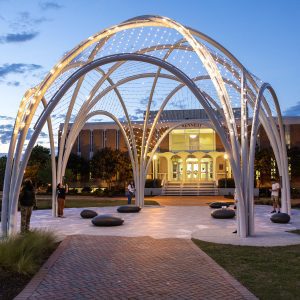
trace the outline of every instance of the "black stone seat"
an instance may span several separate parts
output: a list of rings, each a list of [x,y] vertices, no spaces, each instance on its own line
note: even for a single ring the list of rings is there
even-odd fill
[[[215,209],[219,208],[223,208],[221,207],[223,206],[229,207],[231,205],[225,202],[214,202],[209,204],[210,207]]]
[[[138,206],[132,205],[124,205],[126,206],[122,206],[118,207],[117,211],[120,213],[136,213],[140,211],[142,209]]]
[[[231,209],[227,209],[228,208],[224,209],[220,209],[214,210],[211,214],[212,217],[218,219],[225,219],[234,218],[235,216],[235,211]]]
[[[290,220],[290,216],[286,213],[276,213],[272,215],[270,219],[273,223],[284,223],[284,224],[289,222]]]
[[[96,226],[119,226],[123,224],[124,222],[124,220],[120,218],[110,215],[99,215],[95,217],[90,221]]]
[[[85,219],[89,219],[93,218],[98,215],[97,212],[96,212],[92,210],[86,209],[82,211],[81,210],[80,216]]]

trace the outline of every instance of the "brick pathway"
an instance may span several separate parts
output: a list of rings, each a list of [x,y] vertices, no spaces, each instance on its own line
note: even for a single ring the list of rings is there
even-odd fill
[[[234,279],[189,240],[177,239],[155,239],[148,237],[138,237],[130,238],[126,237],[92,236],[75,235],[67,237],[25,289],[16,299],[161,299],[256,299],[251,293]]]

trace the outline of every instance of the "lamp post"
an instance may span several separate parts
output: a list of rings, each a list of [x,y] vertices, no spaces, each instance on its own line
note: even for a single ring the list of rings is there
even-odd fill
[[[228,154],[226,153],[224,154],[225,168],[225,188],[227,188],[227,164]]]

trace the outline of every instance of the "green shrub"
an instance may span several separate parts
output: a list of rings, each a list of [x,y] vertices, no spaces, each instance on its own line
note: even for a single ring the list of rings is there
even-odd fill
[[[90,186],[86,186],[82,188],[82,193],[91,193],[92,192],[92,188]]]
[[[78,194],[78,190],[75,188],[70,188],[68,192],[68,194],[73,195],[74,195]]]
[[[145,188],[160,188],[161,186],[161,179],[147,179],[145,183]]]
[[[235,183],[233,178],[229,178],[225,179],[226,178],[222,178],[218,180],[218,187],[221,188],[225,188],[225,184],[227,188],[235,188]]]
[[[31,275],[37,272],[43,262],[53,251],[56,248],[57,242],[56,238],[53,233],[46,231],[39,231],[35,231],[29,232],[23,235],[16,235],[3,240],[0,243],[0,269],[6,270],[10,272],[15,272],[27,275]]]
[[[299,198],[300,194],[300,189],[295,188],[291,188],[290,192],[291,194],[291,198]]]
[[[93,195],[100,197],[104,195],[104,190],[103,190],[100,188],[96,189],[93,193]]]
[[[265,187],[263,188],[259,188],[259,197],[271,197],[271,193],[270,191],[271,187]]]

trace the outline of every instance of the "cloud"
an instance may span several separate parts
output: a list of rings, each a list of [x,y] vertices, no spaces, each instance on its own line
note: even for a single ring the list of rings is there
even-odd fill
[[[14,86],[15,87],[20,86],[20,82],[18,81],[8,81],[6,84],[9,86]]]
[[[0,125],[0,129],[1,131],[12,130],[13,129],[13,125],[11,124],[2,125],[4,124]]]
[[[11,43],[17,43],[29,41],[35,38],[38,34],[38,32],[22,32],[20,33],[11,33],[4,35],[0,36],[0,44]]]
[[[51,9],[55,10],[62,9],[60,8],[64,7],[56,2],[52,1],[47,1],[45,2],[40,2],[39,4],[41,9],[46,10],[51,10]]]
[[[5,121],[11,121],[16,120],[14,118],[7,116],[3,115],[0,115],[0,121],[4,120]]]
[[[51,20],[47,19],[49,18],[43,17],[35,18],[31,16],[32,15],[28,12],[24,11],[25,12],[20,12],[17,21],[19,23],[24,23],[21,25],[26,25],[30,26],[40,24]]]
[[[10,143],[11,138],[14,126],[11,124],[1,124],[0,127],[0,143],[2,144],[6,144]],[[48,137],[48,134],[44,133],[46,132],[41,132],[39,136],[39,142],[42,141]],[[30,128],[29,127],[28,132],[26,138],[26,140],[29,140],[33,134],[34,132],[34,130]],[[49,142],[47,140],[43,142],[45,143]]]
[[[144,114],[145,112],[145,108],[144,110],[140,109],[135,109],[135,113],[138,114]]]
[[[13,125],[11,124],[3,124],[1,125],[0,126],[0,141],[2,144],[6,144],[10,142],[11,138],[11,136],[13,129]]]
[[[14,20],[8,20],[2,19],[6,21],[13,32],[17,32],[21,31],[30,32],[36,30],[37,25],[39,25],[42,23],[47,22],[52,20],[42,16],[37,17],[33,17],[30,13],[31,12],[24,11],[19,13],[18,14]]]
[[[288,116],[300,116],[300,101],[298,101],[295,105],[288,108],[283,112],[283,115]]]
[[[39,70],[43,67],[41,65],[33,64],[13,63],[15,64],[5,64],[1,66],[0,67],[0,80],[2,77],[2,79],[11,74],[22,74],[34,71]]]

